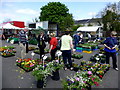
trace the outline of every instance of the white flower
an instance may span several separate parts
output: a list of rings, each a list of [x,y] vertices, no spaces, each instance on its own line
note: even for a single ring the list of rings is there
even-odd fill
[[[63,53],[60,51],[56,52],[57,55],[59,56]]]
[[[33,56],[36,54],[33,52],[30,54]]]
[[[96,60],[99,60],[99,58],[96,58]]]
[[[47,57],[48,56],[43,56],[43,60],[45,60]]]
[[[99,54],[99,56],[102,56],[104,54]]]

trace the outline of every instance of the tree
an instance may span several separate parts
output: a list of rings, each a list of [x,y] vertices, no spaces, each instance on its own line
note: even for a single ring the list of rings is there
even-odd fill
[[[40,21],[45,21],[56,22],[58,25],[60,30],[65,30],[66,28],[70,28],[73,24],[73,19],[72,14],[69,14],[69,9],[63,4],[59,2],[49,2],[49,3],[41,8],[40,18],[39,16]]]
[[[118,10],[119,3],[118,6],[115,2],[114,4],[108,4],[104,11],[102,13],[101,11],[103,25],[103,30],[106,31],[111,31],[115,30],[116,31],[120,31],[120,20],[119,16],[120,18],[119,9]]]

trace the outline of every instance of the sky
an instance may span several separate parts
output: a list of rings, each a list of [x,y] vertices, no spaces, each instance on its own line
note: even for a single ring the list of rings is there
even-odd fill
[[[45,1],[47,0],[42,1],[34,0],[25,1],[25,0],[24,1],[20,1],[18,0],[17,2],[13,0],[8,0],[10,1],[5,0],[3,1],[1,1],[0,6],[0,23],[2,23],[2,22],[7,20],[16,21],[25,21],[23,22],[28,23],[33,22],[34,19],[39,17],[40,16],[40,12],[41,12],[40,8],[46,5],[50,2],[51,2],[51,0],[49,1],[50,0]],[[115,1],[116,0],[112,1],[106,0],[101,0],[101,2],[97,2],[93,0],[94,1],[88,1],[90,0],[86,1],[85,0],[83,1],[76,1],[74,0],[74,3],[73,1],[63,0],[58,1],[62,3],[62,4],[66,4],[64,5],[69,9],[69,13],[71,13],[72,14],[74,19],[76,20],[89,19],[94,17],[107,6],[108,3],[114,3]]]

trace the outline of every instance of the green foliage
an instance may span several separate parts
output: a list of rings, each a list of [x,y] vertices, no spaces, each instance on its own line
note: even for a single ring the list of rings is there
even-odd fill
[[[40,21],[46,21],[55,22],[59,25],[59,29],[61,30],[65,30],[66,28],[69,29],[74,23],[72,15],[73,14],[69,14],[69,9],[63,4],[59,2],[49,2],[49,3],[41,8],[40,18],[39,16]]]
[[[102,81],[98,76],[94,75],[93,75],[91,71],[80,71],[82,72],[77,72],[76,75],[75,73],[73,77],[67,76],[66,80],[62,80],[62,84],[65,90],[66,89],[71,90],[75,89],[78,90],[83,90],[81,89],[87,90],[89,86],[94,85],[98,86],[100,84],[98,83]]]
[[[107,6],[103,12],[102,11],[102,15],[103,29],[105,31],[120,31],[120,17],[119,19],[120,16],[118,12],[119,12],[118,9],[118,7],[116,3],[112,4],[107,5]]]
[[[47,76],[52,74],[52,68],[48,67],[50,66],[45,67],[44,65],[44,67],[41,65],[39,65],[33,70],[32,75],[35,76],[36,80],[45,80],[43,79],[47,77]]]
[[[45,79],[48,75],[52,75],[53,74],[51,73],[57,69],[59,69],[63,68],[64,65],[58,62],[60,61],[56,60],[53,61],[46,64],[45,63],[43,68],[43,65],[37,65],[37,67],[33,70],[32,75],[35,76],[36,80],[45,80]]]

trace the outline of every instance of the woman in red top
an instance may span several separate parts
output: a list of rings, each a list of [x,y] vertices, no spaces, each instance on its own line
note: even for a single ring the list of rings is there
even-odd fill
[[[50,43],[50,47],[49,51],[51,56],[51,60],[55,60],[55,55],[57,50],[57,46],[58,42],[56,36],[55,38],[55,33],[52,33],[50,34],[51,38]]]

